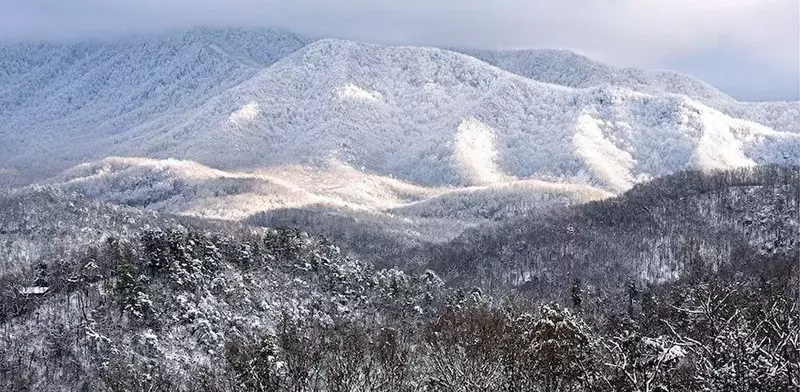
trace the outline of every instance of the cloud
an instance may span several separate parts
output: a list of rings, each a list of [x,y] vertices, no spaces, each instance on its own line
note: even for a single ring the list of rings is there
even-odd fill
[[[797,65],[791,67],[791,60],[785,62],[771,61],[767,58],[752,54],[750,50],[722,45],[696,52],[682,53],[663,62],[662,66],[668,69],[676,69],[696,77],[713,85],[737,99],[748,100],[800,100],[800,72]],[[800,59],[800,53],[796,52],[796,58]]]
[[[199,26],[273,26],[318,36],[331,36],[380,43],[483,47],[487,48],[560,47],[572,49],[613,64],[659,67],[674,59],[693,53],[713,53],[721,47],[736,49],[735,58],[760,58],[766,72],[800,73],[800,3],[796,0],[512,0],[152,0],[36,0],[18,1],[0,0],[0,37],[13,39],[28,38],[41,39],[88,36],[113,33],[135,33]]]

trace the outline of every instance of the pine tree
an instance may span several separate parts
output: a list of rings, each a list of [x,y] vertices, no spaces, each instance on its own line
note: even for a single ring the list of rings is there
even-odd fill
[[[571,294],[572,304],[575,309],[580,309],[583,301],[583,291],[582,282],[580,278],[576,278],[573,285],[571,290]]]

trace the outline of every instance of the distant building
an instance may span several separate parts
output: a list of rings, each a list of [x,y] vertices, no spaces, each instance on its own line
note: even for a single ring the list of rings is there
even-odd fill
[[[49,287],[39,286],[28,286],[30,287],[25,287],[20,290],[20,294],[25,295],[43,295],[49,291]]]

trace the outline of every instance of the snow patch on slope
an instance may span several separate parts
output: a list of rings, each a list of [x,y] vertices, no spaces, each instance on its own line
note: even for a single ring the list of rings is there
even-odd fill
[[[239,109],[232,113],[229,117],[229,122],[236,125],[240,126],[244,126],[250,123],[260,114],[259,105],[257,102],[251,102],[246,104]]]
[[[503,174],[497,164],[498,154],[495,147],[495,135],[493,130],[488,126],[475,118],[469,118],[462,121],[459,125],[455,140],[454,156],[470,183],[474,185],[486,185],[511,180],[510,176]]]
[[[706,107],[701,107],[696,119],[701,123],[702,134],[693,153],[693,159],[695,166],[705,171],[743,167],[757,165],[754,161],[746,156],[743,151],[744,143],[735,136],[734,131],[738,128],[746,132],[752,125],[745,121],[732,119],[717,111]]]
[[[618,148],[613,142],[608,139],[604,133],[609,131],[609,124],[590,115],[585,114],[578,118],[576,126],[576,132],[573,138],[573,144],[576,153],[584,162],[588,170],[612,189],[619,192],[624,191],[632,187],[635,181],[631,171],[637,163],[631,154]]]
[[[382,102],[384,99],[382,94],[378,92],[368,90],[353,84],[347,84],[337,90],[337,97],[343,101],[355,101],[378,102]]]

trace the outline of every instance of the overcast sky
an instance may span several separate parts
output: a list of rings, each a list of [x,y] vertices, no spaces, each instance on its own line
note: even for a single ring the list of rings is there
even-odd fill
[[[697,77],[740,99],[751,100],[800,99],[800,0],[412,0],[0,0],[0,39],[73,39],[79,37],[151,32],[200,26],[282,27],[306,35],[339,37],[377,43],[434,45],[491,48],[521,48],[552,47],[572,49],[613,65],[676,69]]]

